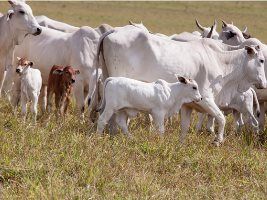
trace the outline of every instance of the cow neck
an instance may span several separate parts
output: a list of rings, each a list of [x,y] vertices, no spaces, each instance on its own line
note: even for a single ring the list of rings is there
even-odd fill
[[[0,50],[1,48],[0,52],[4,52],[5,55],[10,49],[14,49],[15,45],[13,37],[13,33],[11,31],[10,23],[8,23],[7,19],[7,15],[2,15],[4,16],[0,17],[0,37]]]

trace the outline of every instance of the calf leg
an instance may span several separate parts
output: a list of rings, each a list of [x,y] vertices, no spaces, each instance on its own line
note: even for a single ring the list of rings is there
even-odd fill
[[[26,97],[22,92],[21,97],[21,113],[24,124],[26,122],[27,108],[27,98]]]
[[[158,132],[159,130],[159,132],[162,137],[165,131],[164,124],[165,113],[161,111],[157,110],[158,111],[152,111],[152,113],[151,113],[155,126],[157,130]]]
[[[124,112],[118,112],[120,113],[116,114],[116,122],[121,129],[124,134],[130,137],[131,135],[129,133],[127,123],[128,117],[126,113]]]
[[[181,129],[180,142],[183,143],[185,139],[187,133],[190,126],[190,119],[192,111],[192,109],[188,107],[184,106],[182,106],[181,109]]]
[[[106,107],[99,117],[97,125],[97,132],[100,134],[102,134],[106,124],[108,123],[114,113],[113,110],[109,109],[106,109]]]
[[[33,120],[34,124],[36,124],[37,112],[38,97],[39,96],[35,93],[34,95],[33,93],[32,103],[31,107],[31,111],[33,115]]]
[[[47,104],[47,87],[46,85],[42,85],[39,97],[39,104],[41,108],[42,114],[44,114],[46,110]]]
[[[51,113],[52,105],[52,96],[53,94],[50,88],[48,88],[47,91],[47,111],[49,115]]]

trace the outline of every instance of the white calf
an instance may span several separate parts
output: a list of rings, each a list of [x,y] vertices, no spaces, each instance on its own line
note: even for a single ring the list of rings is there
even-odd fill
[[[124,132],[128,134],[127,124],[126,121],[128,116],[133,117],[140,111],[144,111],[152,115],[156,127],[162,135],[164,132],[164,119],[173,115],[178,112],[183,104],[201,100],[201,96],[199,92],[197,83],[193,80],[187,79],[183,77],[178,77],[179,82],[169,83],[159,78],[156,82],[148,83],[143,82],[132,79],[121,77],[112,77],[105,80],[103,91],[103,99],[100,108],[101,113],[98,121],[97,132],[102,133],[105,126],[112,116],[113,114],[118,113],[123,120],[118,124]]]
[[[30,100],[32,102],[31,109],[31,110],[34,115],[34,123],[36,122],[37,112],[37,107],[38,99],[42,85],[42,81],[41,72],[37,69],[30,68],[33,66],[33,62],[27,61],[26,59],[17,57],[19,61],[18,64],[18,68],[17,66],[16,71],[20,76],[21,92],[21,96],[22,114],[24,122],[26,121],[27,105],[27,104]]]

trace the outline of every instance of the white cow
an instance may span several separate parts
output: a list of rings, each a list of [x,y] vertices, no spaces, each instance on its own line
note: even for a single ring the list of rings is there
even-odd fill
[[[125,134],[128,134],[127,121],[127,117],[133,117],[140,111],[147,112],[152,115],[153,120],[161,135],[164,133],[164,119],[178,113],[182,105],[185,103],[197,102],[201,100],[201,96],[199,92],[197,83],[193,80],[186,79],[183,77],[177,77],[179,81],[174,83],[169,83],[160,79],[152,83],[147,83],[123,77],[109,77],[104,84],[102,103],[100,107],[101,113],[98,121],[97,130],[98,133],[102,133],[105,126],[112,116],[116,113],[118,113],[120,120],[118,125],[120,126]]]
[[[102,68],[104,77],[111,76],[122,76],[139,80],[150,82],[154,81],[160,78],[170,82],[174,82],[177,73],[196,80],[198,84],[203,100],[197,104],[193,104],[183,107],[181,111],[182,115],[181,127],[182,131],[182,139],[190,126],[190,117],[193,107],[203,112],[206,112],[215,117],[219,125],[218,134],[215,140],[215,144],[219,145],[223,140],[225,121],[225,117],[216,104],[214,100],[216,96],[210,87],[212,81],[221,75],[228,76],[227,82],[231,82],[235,81],[236,84],[242,81],[250,82],[246,86],[258,83],[260,87],[266,87],[266,82],[263,65],[260,61],[262,58],[262,52],[252,47],[247,47],[247,49],[242,49],[229,52],[224,51],[209,39],[202,39],[197,41],[187,42],[179,42],[165,39],[143,31],[139,28],[131,26],[120,27],[103,35],[100,40],[99,51],[103,50],[105,63]],[[230,99],[225,93],[226,101]],[[245,91],[249,88],[241,88]]]
[[[24,40],[25,36],[31,34],[36,36],[40,34],[42,30],[33,16],[31,8],[23,2],[18,1],[14,0],[10,0],[9,2],[11,6],[10,11],[9,9],[6,15],[0,16],[0,67],[1,65],[0,73],[0,96],[2,93],[2,89],[6,74],[6,70],[12,67],[13,56],[14,52],[15,45],[20,44]]]
[[[87,96],[89,87],[88,87],[91,75],[96,65],[96,52],[99,39],[99,34],[93,29],[89,27],[83,27],[73,33],[66,33],[43,27],[43,31],[41,35],[34,37],[29,36],[24,40],[22,44],[16,47],[15,55],[19,57],[24,57],[34,62],[42,74],[43,80],[43,85],[47,85],[49,73],[53,65],[65,66],[69,65],[77,69],[81,72],[81,76],[77,77],[74,88],[74,95],[76,99],[76,103],[81,113],[81,117],[83,118],[85,98]],[[8,81],[6,81],[6,89],[11,88],[13,79],[12,79],[14,70],[10,69],[7,73]],[[13,88],[12,103],[15,106],[18,101],[19,96],[16,88]]]
[[[18,65],[16,69],[16,72],[20,75],[19,80],[21,96],[21,102],[22,108],[21,110],[24,122],[26,121],[27,105],[28,102],[31,102],[31,111],[33,114],[34,123],[36,123],[37,112],[37,108],[38,100],[40,92],[42,85],[42,81],[41,72],[37,69],[32,68],[33,66],[33,62],[27,61],[26,59],[20,58],[18,56]]]

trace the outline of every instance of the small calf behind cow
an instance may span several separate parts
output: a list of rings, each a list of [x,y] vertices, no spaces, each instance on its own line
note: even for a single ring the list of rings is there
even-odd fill
[[[73,87],[73,83],[75,83],[75,76],[80,73],[80,71],[75,69],[70,66],[66,66],[66,67],[54,65],[51,70],[49,75],[47,93],[47,109],[49,114],[51,112],[52,102],[52,95],[55,94],[55,103],[57,111],[57,116],[61,115],[61,116],[67,112],[67,109],[70,101],[70,97]]]
[[[32,68],[33,64],[33,62],[29,61],[24,58],[21,58],[17,57],[18,61],[18,65],[16,69],[16,71],[20,76],[20,82],[21,88],[20,86],[21,102],[22,107],[21,112],[25,123],[26,119],[27,108],[27,104],[30,100],[32,102],[31,109],[32,114],[33,112],[34,118],[34,124],[36,121],[37,113],[37,109],[38,99],[42,85],[42,80],[41,73],[38,69],[34,69]]]
[[[140,111],[144,111],[152,115],[155,124],[160,134],[164,134],[164,119],[173,115],[178,112],[183,104],[186,103],[197,102],[201,100],[201,96],[199,92],[197,83],[193,80],[187,79],[183,77],[177,77],[179,82],[169,83],[160,79],[155,82],[147,83],[123,77],[109,77],[104,83],[102,103],[98,111],[101,111],[97,126],[97,132],[102,133],[105,126],[113,115],[116,114],[119,119],[116,121],[125,134],[128,134],[127,123],[128,117],[133,117]]]

